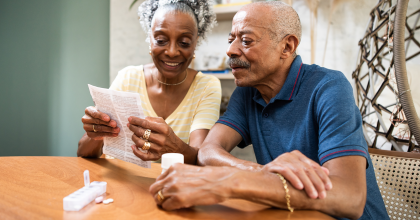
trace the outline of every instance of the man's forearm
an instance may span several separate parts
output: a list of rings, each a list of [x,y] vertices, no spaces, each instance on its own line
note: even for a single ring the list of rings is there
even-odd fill
[[[197,164],[203,166],[207,165],[214,166],[230,166],[238,168],[244,170],[249,170],[253,171],[262,169],[263,166],[249,161],[239,159],[233,156],[222,147],[218,145],[212,144],[210,145],[205,145],[204,147],[200,148],[197,157]]]
[[[360,192],[359,186],[352,186],[342,180],[338,177],[331,176],[331,180],[334,186],[332,190],[328,191],[326,199],[312,199],[308,197],[305,191],[296,189],[288,183],[288,187],[291,198],[290,199],[291,205],[294,209],[317,210],[333,216],[353,219],[357,219],[363,214],[366,198],[366,192]],[[280,208],[287,209],[287,205],[285,197],[285,193],[282,182],[276,174],[265,172],[251,172],[240,172],[233,178],[231,178],[232,183],[224,185],[232,188],[227,189],[232,192],[231,198],[236,198],[243,199]]]

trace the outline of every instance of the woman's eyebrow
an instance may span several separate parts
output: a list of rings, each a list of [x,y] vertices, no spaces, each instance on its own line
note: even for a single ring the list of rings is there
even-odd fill
[[[159,29],[152,32],[155,33],[166,33],[169,31],[165,29]],[[193,31],[187,30],[181,33],[183,35],[194,35]]]
[[[164,33],[165,32],[164,29],[160,29],[153,31],[153,33]]]
[[[191,31],[187,31],[182,33],[183,35],[188,34],[189,35],[193,35],[195,34]]]

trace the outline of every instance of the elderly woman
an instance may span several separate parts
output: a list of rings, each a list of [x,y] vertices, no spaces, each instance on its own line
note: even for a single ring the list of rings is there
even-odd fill
[[[143,28],[148,34],[147,40],[150,44],[150,54],[154,63],[137,66],[129,66],[120,71],[109,89],[138,93],[140,97],[146,118],[130,117],[128,126],[134,133],[132,140],[136,143],[132,147],[133,153],[143,160],[159,160],[164,153],[180,153],[184,155],[185,163],[195,164],[198,150],[211,128],[218,119],[221,96],[221,90],[220,81],[214,77],[203,74],[187,67],[195,57],[194,51],[198,43],[205,38],[206,34],[215,24],[215,16],[207,0],[190,0],[186,1],[174,0],[147,0],[139,7],[138,14]],[[86,132],[79,142],[78,156],[89,157],[98,157],[102,155],[103,137],[117,137],[121,130],[109,116],[92,107],[87,107],[82,118],[83,127]],[[138,148],[149,149],[143,152]]]

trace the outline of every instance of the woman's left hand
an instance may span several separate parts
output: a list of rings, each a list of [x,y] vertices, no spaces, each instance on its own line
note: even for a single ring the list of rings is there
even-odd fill
[[[161,158],[162,154],[167,153],[183,153],[189,146],[178,137],[164,120],[163,118],[159,117],[147,117],[143,119],[132,116],[128,118],[129,123],[127,125],[130,130],[134,132],[132,139],[135,145],[131,146],[134,154],[141,159],[145,161],[156,160]],[[139,150],[145,146],[146,141],[150,143],[150,148],[146,152]],[[147,140],[143,139],[145,133],[149,128],[150,134]]]

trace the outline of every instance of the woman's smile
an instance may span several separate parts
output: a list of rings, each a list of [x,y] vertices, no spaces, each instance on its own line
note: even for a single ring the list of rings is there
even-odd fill
[[[181,63],[175,63],[163,62],[166,64],[170,66],[177,66]]]
[[[168,62],[162,61],[163,65],[164,63],[164,68],[170,70],[175,70],[182,66],[181,64],[184,62]]]

